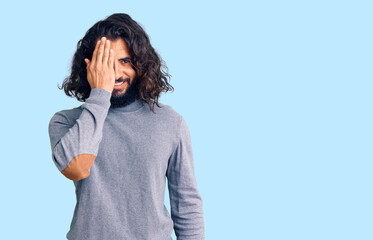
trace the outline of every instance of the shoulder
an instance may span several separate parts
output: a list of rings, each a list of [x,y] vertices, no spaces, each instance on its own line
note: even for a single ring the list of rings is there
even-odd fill
[[[162,126],[163,129],[167,129],[172,132],[177,133],[179,132],[179,129],[185,125],[185,122],[183,117],[181,113],[176,110],[173,106],[159,102],[158,103],[159,106],[156,104],[154,104],[154,112],[151,111],[150,108],[147,103],[145,103],[146,115],[150,116],[150,120],[152,123],[157,125]]]
[[[154,115],[169,121],[178,122],[180,122],[183,116],[170,105],[162,103],[163,102],[158,102],[158,106],[157,104],[154,104]],[[149,107],[147,106],[147,110],[150,111],[151,111]],[[148,105],[146,103],[144,104]]]
[[[74,124],[74,123],[79,117],[82,111],[81,104],[80,106],[69,109],[63,109],[55,113],[50,120],[50,123],[58,121],[58,122],[62,122],[66,124]]]
[[[190,142],[191,138],[189,128],[187,123],[185,119],[182,115],[182,114],[175,110],[172,106],[164,104],[163,105],[162,103],[158,105],[162,106],[156,108],[158,112],[155,112],[159,115],[163,117],[163,121],[162,122],[166,123],[166,128],[174,134],[175,134],[177,140],[180,141],[185,141]]]

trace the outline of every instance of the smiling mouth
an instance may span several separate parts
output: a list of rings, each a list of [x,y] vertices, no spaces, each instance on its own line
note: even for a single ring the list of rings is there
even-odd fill
[[[113,85],[118,86],[119,86],[123,84],[124,84],[125,81],[115,81],[117,82]]]
[[[114,88],[114,90],[120,90],[124,89],[124,83],[127,82],[128,87],[129,85],[130,79],[128,78],[122,79],[124,78],[119,78],[119,79],[115,81]]]
[[[120,83],[124,83],[125,82],[129,83],[130,78],[129,80],[129,78],[123,79],[121,78],[115,81],[116,86],[117,85],[120,85]]]

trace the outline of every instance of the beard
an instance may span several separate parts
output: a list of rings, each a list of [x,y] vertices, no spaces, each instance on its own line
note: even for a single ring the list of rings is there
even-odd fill
[[[127,81],[128,85],[129,85],[126,90],[124,94],[118,95],[119,90],[114,89],[113,93],[110,99],[111,105],[111,106],[115,108],[118,107],[122,107],[126,106],[131,103],[137,99],[140,99],[139,90],[135,83],[137,82],[136,80],[138,79],[134,78],[133,80],[131,85],[130,83],[130,79],[129,78],[123,79],[124,78],[120,78],[116,80],[119,81]]]

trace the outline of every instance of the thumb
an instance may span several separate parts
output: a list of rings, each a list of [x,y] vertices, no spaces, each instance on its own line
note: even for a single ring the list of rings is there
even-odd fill
[[[90,62],[86,57],[84,60],[88,66],[88,62],[89,64]]]

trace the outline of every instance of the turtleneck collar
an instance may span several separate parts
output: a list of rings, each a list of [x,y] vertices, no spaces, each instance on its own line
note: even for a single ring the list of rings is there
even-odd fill
[[[110,109],[108,110],[114,111],[127,112],[131,112],[135,111],[139,109],[145,105],[145,102],[140,99],[135,99],[135,100],[131,102],[126,105],[118,107],[116,107],[110,106]]]

